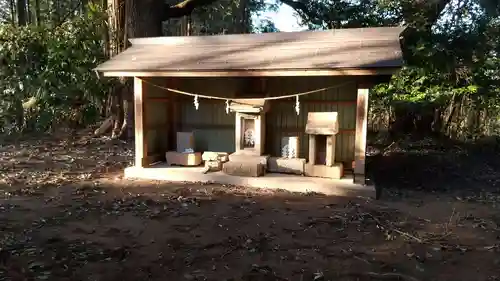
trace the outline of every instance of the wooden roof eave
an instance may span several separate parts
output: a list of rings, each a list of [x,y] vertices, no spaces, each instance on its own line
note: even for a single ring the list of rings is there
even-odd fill
[[[144,71],[134,70],[130,71],[126,70],[97,70],[106,77],[260,77],[283,76],[368,76],[391,75],[400,70],[400,67],[385,67],[383,68],[352,68],[330,69],[291,69],[269,70],[184,70],[175,71],[171,70],[142,70]]]

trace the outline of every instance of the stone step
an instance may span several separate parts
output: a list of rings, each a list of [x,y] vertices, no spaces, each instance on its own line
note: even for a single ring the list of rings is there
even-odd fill
[[[316,177],[335,179],[341,179],[343,176],[343,164],[341,163],[336,163],[332,166],[331,167],[324,165],[317,165],[309,164],[309,163],[305,165],[305,176]]]
[[[196,166],[200,165],[202,161],[202,157],[201,153],[197,152],[193,153],[181,153],[173,151],[168,151],[165,155],[167,164],[171,165],[188,166]]]
[[[267,171],[274,173],[282,173],[293,174],[304,175],[305,169],[306,159],[298,158],[288,158],[270,157],[268,160]]]
[[[255,163],[259,163],[265,166],[267,166],[267,163],[269,156],[258,156],[239,154],[234,153],[229,155],[229,161],[232,162],[240,162]]]
[[[239,161],[230,161],[223,164],[222,171],[226,174],[234,176],[251,177],[259,177],[265,175],[265,166],[262,164],[257,162]]]

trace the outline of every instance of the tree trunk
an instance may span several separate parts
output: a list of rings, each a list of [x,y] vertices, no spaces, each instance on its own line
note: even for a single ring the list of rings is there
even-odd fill
[[[55,25],[59,25],[60,24],[61,16],[60,6],[58,0],[56,0],[52,2],[51,8],[52,12],[51,17],[52,20]]]
[[[154,37],[162,35],[163,9],[164,5],[162,0],[126,0],[125,24],[125,28],[128,38],[145,37]]]
[[[26,1],[27,0],[17,0],[17,13],[18,25],[20,26],[24,26],[27,24]]]
[[[40,0],[35,0],[35,18],[36,24],[37,26],[41,26],[41,17],[40,4]]]
[[[104,25],[103,31],[104,49],[106,55],[112,57],[121,52],[125,43],[121,40],[123,39],[124,21],[121,20],[124,19],[125,4],[125,0],[102,0],[103,9],[104,7],[108,14],[108,23]],[[123,136],[120,133],[124,117],[123,109],[123,105],[121,93],[125,86],[124,79],[119,79],[119,83],[114,88],[109,91],[109,112],[113,121],[112,127],[112,138],[119,138]]]
[[[177,18],[190,15],[195,7],[211,4],[217,0],[187,0],[172,6],[167,6],[163,0],[110,0],[109,18],[110,34],[109,38],[110,46],[110,56],[115,55],[124,50],[128,45],[128,38],[151,37],[162,36],[163,32],[162,22],[171,18]],[[121,90],[116,93],[122,97],[119,99],[111,98],[112,103],[111,107],[119,109],[120,112],[115,113],[113,128],[122,128],[113,137],[123,138],[132,136],[133,128],[133,108],[130,103],[133,99],[133,92],[130,78],[129,80],[122,77],[118,86]],[[246,4],[248,0],[243,0]],[[110,94],[115,94],[112,90]],[[121,100],[122,104],[118,104]]]
[[[32,22],[33,17],[32,15],[32,11],[31,7],[30,2],[29,0],[25,0],[26,4],[26,18],[27,24],[31,24]]]
[[[115,108],[113,109],[114,113],[113,115],[114,117],[114,121],[112,133],[112,137],[113,139],[117,138],[122,137],[121,132],[122,123],[125,123],[124,118],[123,101],[123,97],[122,92],[124,88],[125,87],[119,87],[115,92],[113,98],[116,101],[114,102]]]
[[[121,129],[118,135],[122,138],[126,138],[130,137],[134,135],[134,130],[133,126],[134,122],[133,109],[133,91],[131,85],[126,85],[128,86],[124,88],[125,92],[122,92],[123,104],[123,120]]]
[[[80,6],[81,5],[80,9],[80,13],[83,15],[85,14],[87,10],[88,0],[81,0]]]
[[[164,5],[162,0],[112,0],[112,6],[110,9],[110,23],[113,27],[114,35],[111,44],[111,56],[116,55],[128,47],[128,38],[143,37],[153,37],[162,35],[163,9]],[[131,84],[125,77],[120,80],[119,90],[113,92],[116,98],[112,98],[112,103],[111,107],[115,109],[112,138],[126,138],[131,136],[128,132],[132,131],[133,122],[129,122],[133,119],[133,109],[129,104],[131,89]]]
[[[103,23],[101,32],[102,32],[103,46],[103,50],[105,57],[109,58],[110,56],[110,35],[109,22],[107,23]],[[109,12],[108,9],[108,1],[106,0],[101,0],[101,7],[104,11]]]
[[[16,22],[16,7],[15,9],[16,4],[14,0],[10,0],[9,5],[11,18],[11,22],[14,26]]]
[[[240,34],[245,34],[250,32],[250,30],[248,28],[249,24],[248,23],[251,16],[249,10],[248,5],[249,7],[249,0],[240,0],[240,8],[239,13],[241,13],[240,30]]]

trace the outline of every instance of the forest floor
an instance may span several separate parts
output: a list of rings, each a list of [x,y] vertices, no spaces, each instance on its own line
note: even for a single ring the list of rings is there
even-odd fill
[[[369,168],[376,183],[384,188],[382,200],[330,197],[319,194],[302,194],[230,186],[129,181],[122,179],[120,170],[132,160],[132,145],[124,143],[90,137],[87,131],[71,137],[66,136],[30,139],[13,142],[0,142],[0,280],[222,280],[441,280],[500,280],[500,194],[498,187],[500,166],[496,149],[478,149],[426,140],[406,140],[389,144],[373,141]]]

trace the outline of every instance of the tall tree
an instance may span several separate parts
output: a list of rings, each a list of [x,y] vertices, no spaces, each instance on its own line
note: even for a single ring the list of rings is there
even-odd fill
[[[35,8],[34,15],[35,22],[37,26],[41,26],[41,13],[40,4],[40,0],[35,0],[35,5],[34,10]]]
[[[17,0],[17,14],[18,24],[19,26],[23,26],[27,24],[27,1],[25,0]]]

